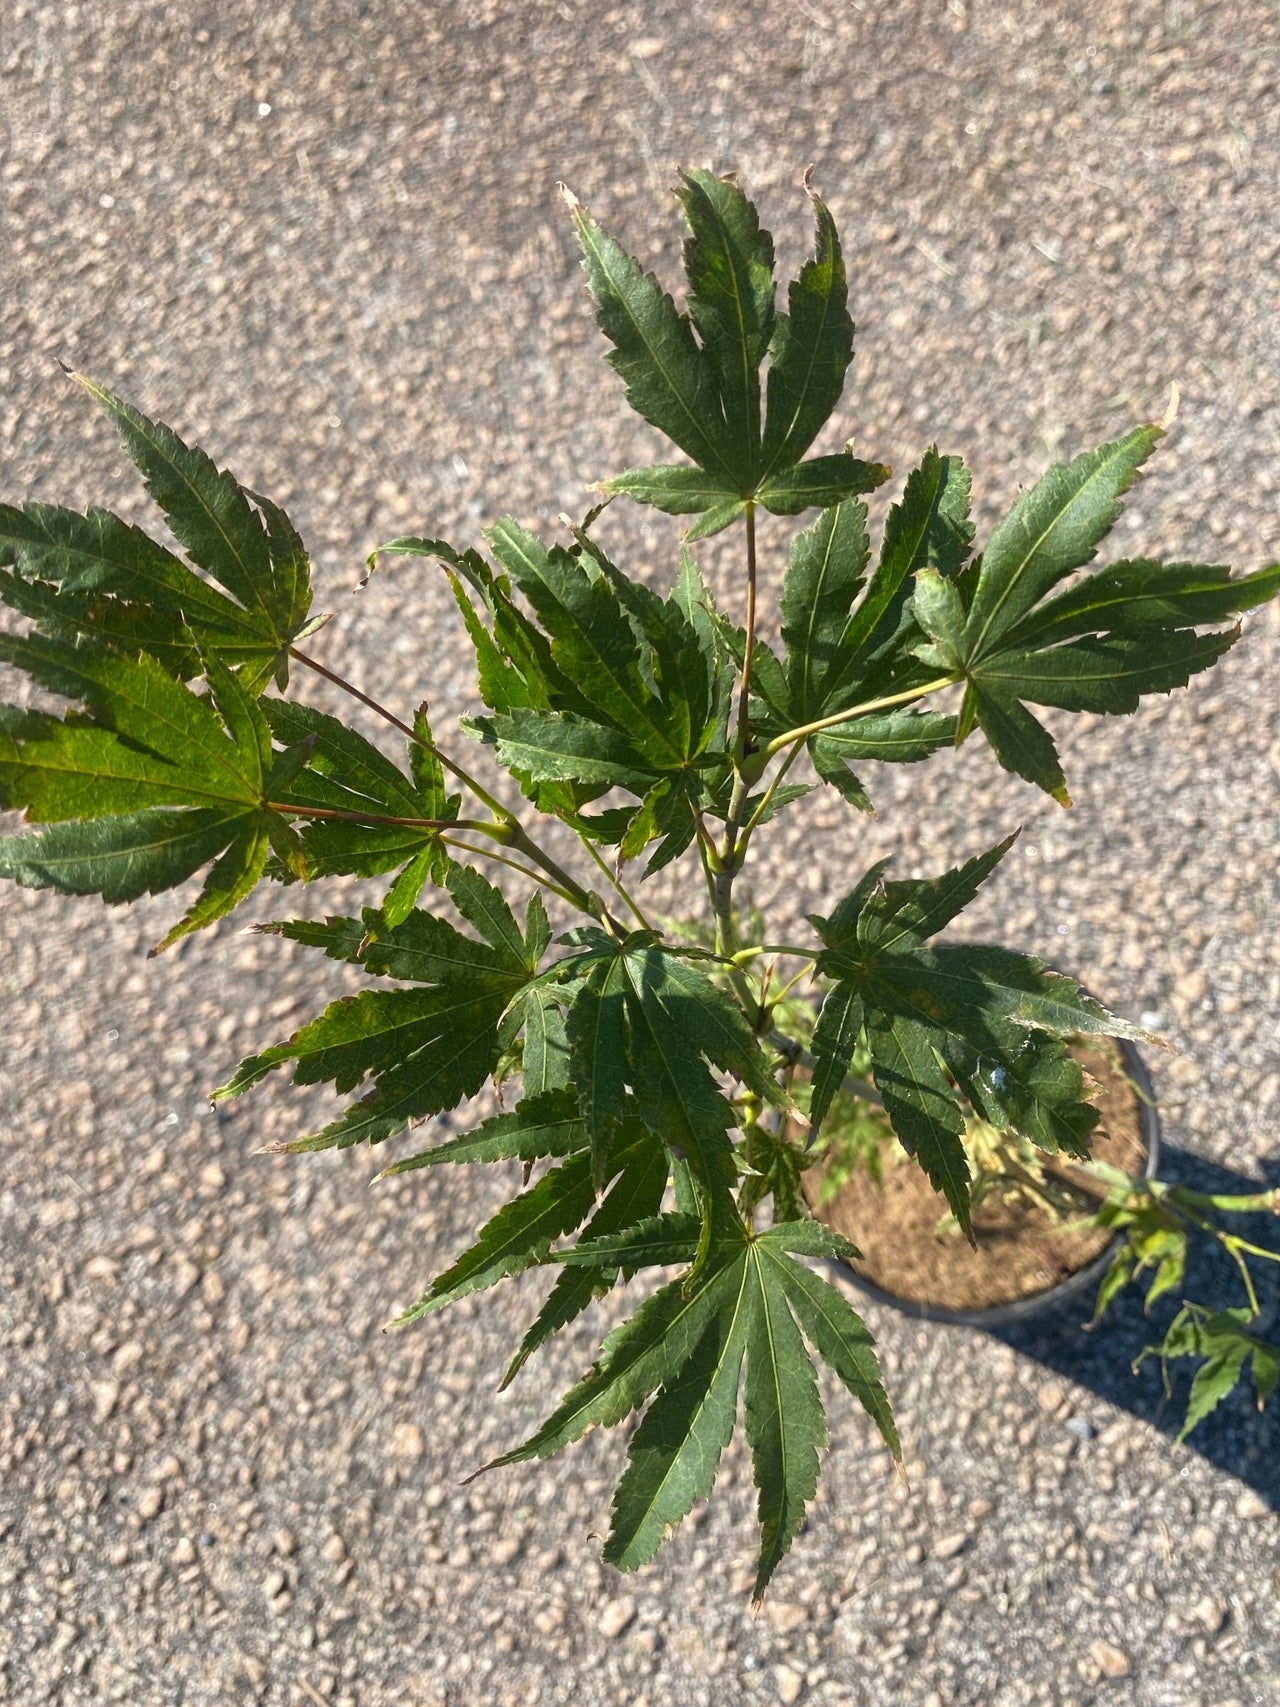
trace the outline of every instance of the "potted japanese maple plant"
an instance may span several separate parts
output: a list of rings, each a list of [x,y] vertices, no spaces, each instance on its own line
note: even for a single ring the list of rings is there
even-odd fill
[[[378,549],[436,560],[476,654],[481,709],[456,734],[432,729],[424,706],[383,707],[307,648],[314,621],[306,549],[281,509],[98,383],[79,380],[118,427],[181,552],[108,514],[34,504],[0,509],[0,597],[22,621],[0,637],[0,657],[72,709],[0,708],[0,800],[36,825],[0,840],[0,875],[116,903],[206,877],[159,948],[224,916],[265,879],[290,886],[341,873],[369,880],[368,904],[351,917],[287,917],[264,929],[364,970],[376,982],[245,1059],[217,1095],[237,1097],[279,1069],[360,1097],[290,1151],[403,1142],[411,1128],[505,1086],[504,1106],[480,1105],[451,1137],[428,1130],[386,1173],[472,1161],[507,1168],[511,1199],[398,1317],[406,1323],[534,1266],[549,1269],[547,1300],[513,1351],[503,1382],[594,1299],[638,1278],[641,1301],[543,1425],[495,1463],[541,1457],[643,1408],[615,1494],[606,1558],[639,1566],[710,1487],[740,1404],[759,1492],[758,1597],[796,1534],[815,1489],[826,1431],[812,1356],[828,1362],[898,1454],[893,1417],[868,1332],[848,1297],[809,1260],[853,1256],[849,1241],[811,1216],[801,1185],[835,1100],[862,1081],[963,1238],[972,1231],[973,1172],[963,1139],[971,1117],[1049,1157],[1087,1158],[1097,1115],[1067,1040],[1137,1035],[1068,977],[1013,949],[938,942],[996,869],[1012,839],[929,879],[893,879],[877,864],[790,941],[744,926],[734,889],[772,826],[818,783],[863,811],[862,761],[912,762],[979,735],[1001,765],[1067,803],[1059,753],[1031,706],[1120,714],[1211,666],[1237,639],[1236,614],[1275,595],[1280,564],[1251,574],[1140,558],[1090,567],[1128,489],[1168,422],[1145,423],[1045,474],[974,552],[967,469],[931,447],[907,476],[873,558],[862,500],[890,471],[848,450],[809,454],[840,400],[853,344],[834,221],[811,190],[816,248],[776,307],[772,241],[734,180],[692,170],[677,190],[688,227],[684,310],[569,196],[599,321],[629,402],[686,460],[617,473],[601,490],[686,519],[676,568],[657,586],[626,575],[599,542],[599,506],[551,541],[502,519],[487,531],[487,553],[413,536]],[[775,628],[758,600],[758,511],[814,518],[794,536]],[[733,526],[744,541],[740,584],[718,610],[696,565],[695,542]],[[706,940],[665,928],[644,906],[643,879],[678,864]],[[372,743],[341,718],[343,695],[381,713],[397,751]],[[289,696],[294,672],[317,673],[334,693],[329,711]],[[802,1046],[812,1066],[803,1110],[791,1084]],[[577,840],[577,862],[552,853],[547,824]],[[1261,1392],[1272,1352],[1248,1342]]]

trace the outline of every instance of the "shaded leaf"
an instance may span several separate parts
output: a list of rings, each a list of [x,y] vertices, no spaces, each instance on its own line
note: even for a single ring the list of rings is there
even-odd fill
[[[854,327],[847,309],[847,290],[844,266],[834,222],[824,204],[811,194],[816,223],[815,251],[789,289],[789,314],[778,317],[771,352],[763,446],[764,474],[775,477],[801,460],[838,402],[852,353]]]
[[[713,370],[736,466],[744,471],[748,483],[754,484],[759,464],[761,435],[759,370],[773,333],[775,313],[774,249],[771,236],[760,227],[754,207],[732,181],[697,171],[682,175],[683,188],[678,192],[691,233],[684,246],[684,265],[690,288],[689,313]]]
[[[607,360],[625,382],[629,405],[704,468],[735,487],[750,479],[750,469],[740,466],[728,439],[713,365],[695,340],[688,317],[677,312],[671,298],[649,274],[594,222],[576,201],[572,206],[590,290],[596,302],[599,325],[614,347]]]
[[[812,920],[825,944],[817,969],[835,980],[814,1034],[815,1082],[811,1119],[821,1120],[863,1037],[870,1049],[873,1076],[895,1130],[943,1195],[963,1230],[968,1230],[968,1165],[960,1138],[965,1126],[961,1095],[998,1129],[1013,1128],[1046,1150],[1085,1154],[1097,1112],[1086,1102],[1083,1076],[1061,1040],[1079,1034],[1141,1035],[1059,974],[1048,972],[1036,959],[999,948],[930,945],[928,941],[969,902],[1011,844],[1012,838],[937,879],[886,883],[877,866],[828,918]]]

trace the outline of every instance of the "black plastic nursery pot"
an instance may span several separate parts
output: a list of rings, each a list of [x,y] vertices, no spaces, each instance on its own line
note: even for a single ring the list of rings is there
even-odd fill
[[[954,1307],[894,1291],[884,1272],[884,1261],[874,1279],[853,1261],[837,1260],[830,1265],[867,1297],[918,1319],[980,1327],[1014,1324],[1054,1308],[1095,1288],[1106,1272],[1121,1234],[1114,1234],[1081,1264],[1039,1289],[974,1307]],[[1140,1166],[1129,1165],[1125,1170],[1140,1178],[1156,1178],[1160,1154],[1160,1124],[1150,1077],[1138,1052],[1126,1039],[1106,1039],[1104,1043],[1117,1053],[1119,1074],[1131,1089],[1135,1131],[1146,1154]],[[893,1231],[877,1224],[885,1209],[874,1197],[881,1189],[862,1171],[825,1206],[816,1202],[816,1193],[808,1193],[814,1216],[848,1235],[863,1250],[867,1241],[850,1228],[847,1215],[840,1212],[841,1201],[854,1192],[861,1213],[891,1247]],[[935,1248],[948,1242],[957,1264],[969,1260],[969,1246],[956,1234],[947,1241],[935,1239],[928,1254],[931,1264],[942,1265],[949,1259]],[[910,1242],[898,1245],[907,1269],[911,1264]],[[933,1190],[918,1169],[910,1168],[929,1191]],[[979,1217],[974,1219],[980,1245],[984,1236]]]

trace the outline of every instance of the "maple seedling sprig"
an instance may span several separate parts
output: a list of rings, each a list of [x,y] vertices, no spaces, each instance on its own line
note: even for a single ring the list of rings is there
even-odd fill
[[[458,726],[522,792],[518,813],[439,741],[423,705],[403,719],[312,654],[310,558],[284,511],[95,381],[78,380],[114,423],[173,535],[174,549],[105,510],[0,504],[0,598],[17,623],[0,635],[0,656],[70,710],[0,706],[0,803],[29,822],[0,841],[0,877],[120,903],[203,879],[162,947],[227,915],[265,880],[293,887],[337,876],[364,884],[348,915],[283,918],[260,929],[356,969],[362,986],[240,1062],[215,1099],[240,1097],[282,1070],[347,1099],[322,1127],[273,1149],[307,1151],[389,1143],[486,1095],[499,1111],[436,1128],[378,1177],[467,1163],[505,1167],[512,1188],[497,1212],[396,1318],[407,1324],[526,1271],[551,1281],[506,1366],[502,1387],[598,1297],[642,1277],[643,1299],[543,1424],[491,1467],[545,1455],[642,1411],[614,1497],[604,1556],[625,1570],[642,1565],[711,1486],[740,1414],[758,1493],[757,1600],[804,1522],[828,1432],[814,1363],[831,1369],[895,1459],[900,1447],[870,1335],[846,1297],[812,1265],[855,1254],[813,1218],[801,1183],[839,1098],[877,1107],[965,1234],[973,1234],[966,1120],[1056,1157],[1085,1158],[1097,1116],[1067,1040],[1135,1030],[1030,955],[942,940],[1012,846],[1013,836],[936,876],[897,881],[873,865],[829,909],[775,939],[735,904],[747,856],[816,786],[867,812],[866,763],[914,763],[979,736],[1001,766],[1066,804],[1063,765],[1038,708],[1120,715],[1211,666],[1239,637],[1238,615],[1280,591],[1280,564],[1238,577],[1220,565],[1094,558],[1169,420],[1140,424],[1045,474],[975,548],[968,469],[931,446],[908,474],[873,553],[863,498],[890,477],[883,463],[814,448],[836,413],[854,351],[845,269],[836,223],[805,175],[815,245],[779,305],[772,238],[733,179],[690,170],[676,188],[686,225],[684,306],[567,194],[598,321],[628,401],[682,460],[623,470],[601,488],[684,520],[675,571],[659,586],[627,574],[592,536],[598,506],[554,544],[501,515],[476,550],[415,533],[373,551],[443,573],[476,661],[480,709]],[[1204,1357],[1190,1421],[1250,1364],[1260,1398],[1280,1365],[1251,1329],[1244,1314],[1187,1304],[1163,1353]],[[691,546],[741,521],[745,546],[741,596],[718,611]],[[377,714],[394,753],[288,691],[295,665]],[[761,609],[760,511],[796,518],[774,626]],[[683,930],[655,928],[640,886],[660,871],[688,897]],[[547,849],[573,835],[601,894]],[[801,1060],[812,1075],[804,1113],[791,1095]],[[1256,1249],[1232,1233],[1223,1239],[1240,1264]]]

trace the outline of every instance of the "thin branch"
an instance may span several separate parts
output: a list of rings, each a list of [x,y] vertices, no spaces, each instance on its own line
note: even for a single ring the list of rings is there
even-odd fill
[[[798,956],[812,962],[817,958],[812,946],[806,947],[789,944],[763,944],[745,948],[738,951],[734,957],[735,962],[740,965],[763,954]]]
[[[771,757],[793,743],[804,741],[814,734],[874,712],[913,702],[927,695],[958,684],[962,678],[956,675],[949,675],[897,694],[870,701],[787,731],[770,742],[764,750],[766,757]]]
[[[501,864],[523,875],[581,910],[580,903],[573,894],[535,869],[490,848],[478,847],[446,834],[441,837],[449,845]]]
[[[768,785],[757,806],[744,828],[743,840],[744,846],[765,818],[776,794],[788,772],[803,749],[802,744],[796,743]]]
[[[418,733],[387,708],[350,682],[326,666],[290,645],[288,654],[297,662],[307,667],[368,707],[412,741],[435,751]]]
[[[412,742],[436,758],[441,765],[475,794],[477,798],[500,818],[515,823],[515,815],[494,796],[475,778],[434,743],[426,738],[365,692],[326,666],[295,648],[289,647],[290,656],[365,705],[402,733]]]
[[[490,833],[495,826],[480,820],[456,819],[433,819],[397,816],[340,809],[330,809],[279,802],[267,802],[268,809],[286,816],[328,820],[365,825],[403,827],[427,830],[440,830],[462,828],[480,833]]]
[[[746,754],[749,732],[749,700],[757,615],[757,559],[754,503],[748,502],[745,511],[746,535],[746,569],[747,575],[745,636],[737,721],[734,745],[735,765],[740,766]]]
[[[592,917],[599,917],[604,905],[580,884],[533,841],[515,813],[487,790],[478,780],[434,744],[352,683],[316,660],[290,646],[291,656],[370,708],[431,755],[494,813],[496,822],[489,827],[472,821],[469,826],[519,849],[535,862],[556,881],[552,886],[575,906]],[[439,827],[432,822],[424,827]]]
[[[623,901],[629,908],[643,929],[650,930],[655,929],[621,881],[585,833],[577,831],[581,843]]]

